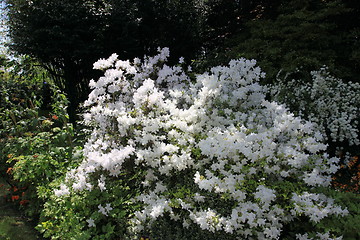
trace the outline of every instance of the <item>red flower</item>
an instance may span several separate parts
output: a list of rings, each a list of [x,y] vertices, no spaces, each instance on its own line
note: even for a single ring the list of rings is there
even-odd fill
[[[11,197],[12,201],[15,201],[19,199],[19,195],[14,195]]]
[[[58,118],[58,116],[54,115],[52,117],[53,120],[57,120]]]
[[[19,203],[19,204],[24,206],[25,205],[29,203],[29,200],[21,200]]]

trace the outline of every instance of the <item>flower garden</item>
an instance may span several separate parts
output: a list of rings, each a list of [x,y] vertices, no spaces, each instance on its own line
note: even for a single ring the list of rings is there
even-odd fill
[[[359,140],[360,85],[335,78],[325,68],[312,72],[312,82],[301,82],[283,78],[272,84],[263,84],[266,75],[255,61],[242,58],[232,60],[225,66],[216,66],[203,73],[194,72],[181,58],[173,65],[169,65],[170,49],[159,47],[157,55],[123,61],[115,54],[94,63],[94,68],[103,71],[103,76],[90,82],[91,93],[83,105],[82,120],[75,125],[68,122],[66,96],[51,83],[44,83],[42,79],[34,82],[5,79],[0,91],[2,127],[0,131],[1,175],[12,185],[5,197],[38,221],[37,229],[45,238],[54,239],[225,239],[359,239],[360,209],[359,187],[360,183]]]

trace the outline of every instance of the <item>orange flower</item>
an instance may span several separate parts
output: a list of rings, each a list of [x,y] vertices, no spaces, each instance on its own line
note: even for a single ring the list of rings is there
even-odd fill
[[[12,201],[15,201],[19,199],[19,195],[14,195],[11,197]]]
[[[358,156],[355,156],[353,157],[352,158],[350,161],[349,160],[348,167],[351,168],[356,164],[358,160]]]
[[[53,120],[57,120],[58,118],[58,116],[54,115],[52,117]]]
[[[10,167],[9,167],[6,172],[7,174],[11,174],[12,170],[14,169]]]

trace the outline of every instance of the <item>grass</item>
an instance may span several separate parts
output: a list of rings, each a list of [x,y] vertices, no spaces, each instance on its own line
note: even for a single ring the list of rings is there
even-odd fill
[[[43,239],[34,228],[34,224],[31,221],[31,219],[24,217],[21,213],[11,202],[7,202],[3,196],[7,193],[8,184],[2,179],[0,179],[0,185],[2,186],[0,189],[0,240],[34,240]]]

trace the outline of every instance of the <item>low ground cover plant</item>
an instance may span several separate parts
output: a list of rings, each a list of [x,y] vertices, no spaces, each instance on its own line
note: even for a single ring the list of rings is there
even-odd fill
[[[217,239],[243,238],[248,239],[341,239],[335,229],[315,225],[332,216],[345,216],[349,211],[317,189],[330,186],[331,177],[338,169],[338,158],[327,155],[323,135],[312,123],[295,116],[283,105],[265,99],[268,89],[258,83],[265,75],[253,60],[240,59],[230,61],[229,66],[218,66],[203,74],[193,74],[190,68],[183,66],[183,59],[175,66],[168,66],[169,49],[164,48],[155,56],[131,61],[121,61],[116,54],[95,63],[94,68],[104,70],[104,76],[89,84],[93,89],[85,105],[89,109],[84,115],[84,123],[93,129],[83,149],[84,159],[80,165],[68,172],[64,181],[53,181],[52,186],[56,188],[52,194],[48,194],[39,229],[54,239],[135,239],[141,236],[149,236],[154,239],[206,239],[210,237]]]

